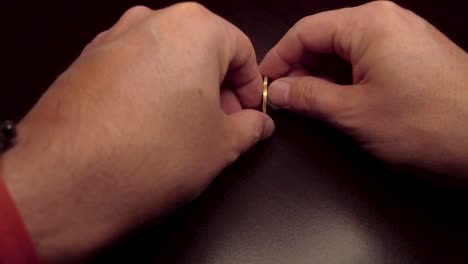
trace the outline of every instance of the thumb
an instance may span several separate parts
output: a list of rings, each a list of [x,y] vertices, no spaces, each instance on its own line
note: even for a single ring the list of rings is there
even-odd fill
[[[268,138],[273,134],[275,127],[273,120],[267,115],[258,111],[250,109],[246,109],[232,114],[228,116],[228,137],[232,139],[231,149],[237,154],[241,154],[245,152],[259,141]]]
[[[315,77],[307,76],[305,77],[287,77],[275,80],[269,87],[269,101],[275,105],[296,112],[300,112],[312,116],[322,118],[328,120],[334,119],[335,116],[349,109],[350,104],[354,103],[358,91],[357,87],[353,87],[340,85]]]

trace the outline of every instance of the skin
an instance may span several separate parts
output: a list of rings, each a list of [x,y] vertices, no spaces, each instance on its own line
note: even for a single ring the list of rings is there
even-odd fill
[[[269,117],[257,111],[261,102],[262,84],[260,72],[276,80],[271,84],[269,98],[273,103],[291,111],[326,120],[353,136],[367,149],[389,162],[410,164],[456,175],[468,174],[468,129],[465,125],[468,120],[468,55],[420,17],[389,2],[380,1],[358,7],[326,12],[307,17],[298,22],[268,54],[258,69],[252,45],[247,37],[232,25],[197,4],[186,3],[155,11],[140,6],[129,10],[113,28],[100,34],[85,49],[80,57],[51,87],[19,125],[19,136],[16,146],[1,158],[4,180],[24,219],[38,252],[44,263],[68,263],[84,259],[92,253],[145,221],[162,217],[178,205],[199,195],[219,172],[257,142],[272,135],[275,126]],[[336,52],[353,65],[353,85],[338,85],[325,78],[309,75],[304,59],[312,54]]]
[[[262,82],[253,48],[249,40],[240,30],[198,4],[186,3],[155,11],[140,6],[128,11],[113,28],[97,36],[76,61],[51,87],[19,125],[18,144],[2,158],[5,181],[26,223],[39,254],[45,263],[65,263],[82,258],[145,221],[161,217],[176,206],[199,195],[220,171],[258,141],[273,134],[274,123],[266,114],[246,108],[258,108],[261,102]]]
[[[356,7],[330,11],[306,17],[296,23],[266,56],[260,66],[262,74],[275,78],[269,89],[269,98],[272,103],[289,110],[324,120],[340,128],[352,136],[365,148],[390,163],[401,165],[409,165],[445,174],[463,176],[468,174],[468,97],[468,55],[426,21],[409,11],[387,1],[379,1]],[[310,57],[322,53],[335,52],[352,65],[353,81],[352,85],[339,85],[322,76],[311,76],[307,67],[319,67],[310,62]]]

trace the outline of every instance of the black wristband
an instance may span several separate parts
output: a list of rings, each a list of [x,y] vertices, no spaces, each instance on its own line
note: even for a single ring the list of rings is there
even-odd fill
[[[15,138],[17,134],[15,122],[8,120],[7,121],[1,122],[0,125],[0,153],[2,153],[12,146],[13,141]]]

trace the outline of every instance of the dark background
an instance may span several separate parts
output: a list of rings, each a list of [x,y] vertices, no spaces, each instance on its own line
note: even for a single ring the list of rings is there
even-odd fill
[[[388,167],[365,153],[344,136],[325,124],[282,112],[271,112],[278,128],[273,138],[260,144],[224,172],[201,197],[161,223],[147,225],[96,256],[95,262],[150,263],[468,263],[468,191],[463,187],[437,179],[406,174]],[[49,85],[79,54],[81,50],[95,35],[111,26],[128,7],[141,4],[154,8],[166,6],[174,1],[87,0],[83,1],[2,1],[1,81],[0,106],[0,120],[7,118],[19,120],[32,106]],[[253,41],[259,60],[299,18],[322,11],[361,4],[368,1],[324,0],[313,1],[299,0],[280,1],[252,0],[208,0],[201,2],[242,29]],[[468,21],[464,0],[426,1],[411,0],[397,2],[427,19],[464,49],[468,48]]]

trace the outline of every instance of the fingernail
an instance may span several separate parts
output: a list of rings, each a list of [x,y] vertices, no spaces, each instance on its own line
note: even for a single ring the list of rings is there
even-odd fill
[[[290,85],[288,82],[281,80],[277,80],[270,84],[268,92],[268,97],[271,103],[278,106],[282,107],[287,105],[289,97]]]

